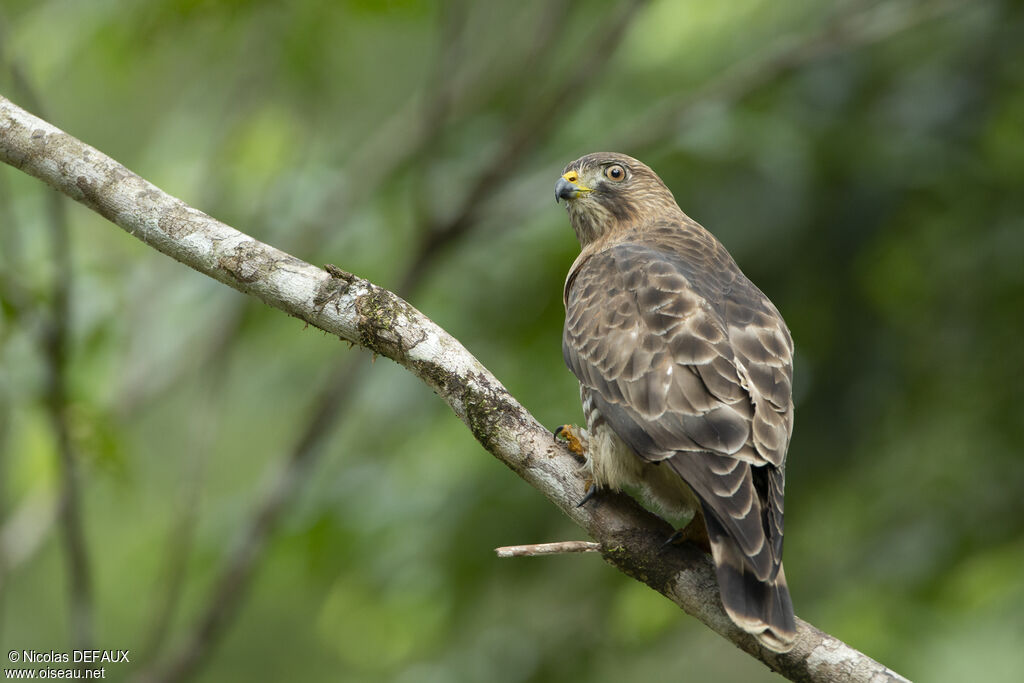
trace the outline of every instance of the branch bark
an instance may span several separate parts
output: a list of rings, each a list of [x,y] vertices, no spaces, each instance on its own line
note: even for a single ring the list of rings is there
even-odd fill
[[[600,544],[602,556],[615,567],[655,589],[734,644],[793,681],[905,681],[900,675],[800,619],[794,650],[784,654],[767,651],[729,620],[721,606],[712,563],[698,548],[688,545],[662,550],[662,542],[672,530],[667,523],[638,506],[628,496],[607,494],[582,509],[575,506],[585,487],[576,459],[508,393],[496,378],[454,338],[401,298],[351,273],[332,268],[330,273],[249,237],[170,196],[105,155],[0,97],[0,159],[89,207],[155,249],[200,272],[336,336],[394,360],[425,382],[446,402],[487,450],[547,497]]]

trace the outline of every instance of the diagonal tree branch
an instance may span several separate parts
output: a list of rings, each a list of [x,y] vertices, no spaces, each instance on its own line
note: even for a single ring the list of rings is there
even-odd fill
[[[163,663],[139,673],[138,679],[168,683],[188,677],[205,661],[230,627],[257,570],[279,517],[312,477],[326,438],[332,431],[365,376],[366,365],[351,355],[343,355],[336,361],[316,399],[312,403],[312,415],[281,464],[272,484],[264,491],[249,517],[244,521],[213,583],[209,599],[184,641]],[[543,135],[524,135],[523,130],[550,129],[550,121],[569,95],[579,96],[600,74],[615,46],[620,42],[642,1],[635,1],[625,10],[602,21],[598,31],[603,38],[599,63],[588,63],[586,73],[576,68],[563,75],[562,80],[523,117],[531,124],[513,127],[499,147],[502,156],[482,166],[484,174],[503,167],[540,145]],[[457,59],[466,18],[459,7],[448,7],[442,14],[443,50],[435,67],[434,86],[426,89],[435,96],[423,103],[419,138],[401,155],[386,153],[372,166],[387,177],[389,165],[408,162],[430,151],[436,144],[434,134],[444,127],[454,93],[447,77]],[[421,282],[442,251],[466,237],[480,222],[468,212],[477,204],[478,187],[466,194],[451,223],[423,218],[432,238],[421,242],[398,279],[398,296],[408,296]],[[547,33],[539,36],[527,61],[538,65],[557,42],[558,33],[552,29],[569,6],[565,3],[551,3],[545,10]],[[216,338],[224,350],[231,336],[218,334]],[[251,310],[240,303],[235,310]],[[366,186],[368,179],[361,174],[361,184]],[[419,203],[426,208],[424,195]],[[165,604],[171,606],[172,593]],[[237,334],[238,324],[231,328]]]
[[[94,210],[154,248],[200,272],[340,338],[390,358],[417,376],[443,398],[487,450],[548,498],[601,544],[602,556],[615,567],[654,588],[728,640],[793,681],[905,681],[898,674],[800,619],[795,649],[784,655],[767,651],[730,621],[722,609],[711,560],[692,545],[662,551],[661,542],[671,531],[666,522],[644,510],[625,495],[606,495],[596,505],[576,508],[584,483],[575,460],[458,341],[399,297],[355,275],[333,267],[329,273],[241,233],[165,193],[105,155],[0,97],[0,160],[34,176]]]

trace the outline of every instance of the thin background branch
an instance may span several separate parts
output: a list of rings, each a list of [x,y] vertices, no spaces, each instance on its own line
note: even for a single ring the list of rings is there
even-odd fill
[[[190,676],[210,655],[230,626],[244,598],[271,536],[283,512],[307,482],[318,458],[324,436],[329,432],[336,414],[343,411],[351,403],[352,393],[346,389],[353,385],[365,366],[349,363],[336,367],[336,376],[331,377],[320,403],[315,404],[314,415],[299,438],[288,458],[279,465],[280,470],[254,508],[252,516],[243,523],[213,583],[206,605],[195,624],[186,635],[184,643],[162,665],[140,673],[137,679],[147,681],[175,681]]]
[[[151,661],[158,656],[166,642],[185,591],[190,555],[201,515],[200,502],[207,471],[206,464],[214,454],[212,446],[218,430],[220,412],[218,408],[226,381],[227,363],[203,364],[197,374],[202,378],[202,392],[194,405],[186,439],[191,442],[184,450],[183,477],[178,489],[179,493],[174,497],[177,509],[164,549],[163,590],[148,627],[148,633],[140,650],[139,661]]]
[[[508,558],[591,552],[598,552],[602,549],[600,543],[581,541],[567,541],[538,544],[520,545],[499,547],[495,549],[496,555],[501,558]]]
[[[43,397],[52,428],[58,460],[59,488],[59,516],[63,546],[68,569],[71,643],[75,649],[90,649],[93,639],[93,591],[81,495],[81,458],[74,444],[70,422],[68,371],[70,359],[73,274],[70,233],[64,196],[54,192],[47,192],[45,198],[51,262],[53,270],[50,297],[50,312],[40,327],[40,347],[46,370]],[[0,55],[4,60],[16,87],[29,105],[37,111],[43,111],[42,103],[16,63],[5,58],[5,26],[0,23]]]
[[[65,551],[69,567],[72,643],[75,649],[89,649],[92,642],[93,594],[81,496],[81,464],[71,435],[68,388],[68,370],[70,355],[70,323],[72,312],[72,266],[70,250],[70,235],[63,198],[54,193],[47,197],[52,259],[54,269],[52,316],[43,339],[47,363],[47,382],[45,397],[54,432],[60,464],[61,503],[60,514]]]
[[[611,136],[621,149],[648,148],[685,129],[691,118],[709,104],[725,105],[735,103],[800,68],[843,52],[877,43],[956,10],[964,8],[964,4],[945,0],[910,1],[904,2],[857,2],[838,10],[834,16],[815,31],[785,36],[776,41],[763,51],[728,68],[703,85],[650,106],[651,113]]]
[[[602,74],[641,8],[646,5],[647,0],[632,0],[601,26],[592,42],[592,53],[588,59],[583,59],[546,93],[538,98],[541,104],[513,123],[497,150],[476,176],[458,208],[447,218],[434,220],[421,235],[417,256],[395,290],[400,293],[408,291],[422,279],[427,265],[434,257],[434,252],[440,252],[475,223],[481,203],[479,199],[503,178],[516,170],[527,156],[552,133],[558,116],[568,104],[580,99]]]

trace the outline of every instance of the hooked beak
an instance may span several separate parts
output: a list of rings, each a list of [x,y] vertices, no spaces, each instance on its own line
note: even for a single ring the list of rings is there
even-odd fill
[[[563,177],[556,182],[555,189],[555,193],[556,203],[562,200],[574,200],[579,193],[579,188],[575,185],[567,180]]]

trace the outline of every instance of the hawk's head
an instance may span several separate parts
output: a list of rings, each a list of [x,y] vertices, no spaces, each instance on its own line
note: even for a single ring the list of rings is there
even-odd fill
[[[648,166],[629,156],[616,153],[592,153],[568,164],[555,187],[556,201],[565,199],[570,220],[582,246],[607,235],[612,231],[631,226],[638,227],[658,217],[662,218],[680,211],[672,194],[661,180]]]

